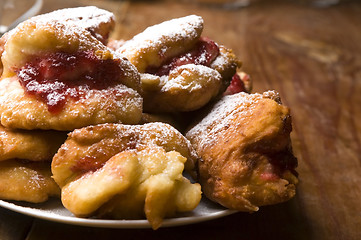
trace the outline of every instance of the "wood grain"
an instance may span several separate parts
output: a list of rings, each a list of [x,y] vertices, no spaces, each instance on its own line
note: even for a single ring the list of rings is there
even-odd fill
[[[114,12],[117,16],[117,26],[112,37],[128,39],[148,26],[165,20],[190,14],[197,14],[203,16],[205,23],[204,34],[233,49],[243,62],[243,69],[253,77],[255,93],[274,88],[280,92],[284,104],[290,107],[293,119],[293,129],[292,138],[294,151],[299,160],[300,183],[296,197],[287,203],[264,207],[254,214],[240,213],[220,219],[188,226],[169,228],[162,228],[158,230],[104,229],[73,226],[39,220],[35,220],[29,233],[27,239],[119,239],[224,239],[345,239],[360,239],[361,235],[361,106],[361,4],[357,1],[348,1],[333,7],[318,9],[292,1],[262,1],[247,8],[230,11],[187,3],[156,1],[137,1],[131,2],[98,0],[90,3]],[[57,2],[50,0],[45,3],[43,13],[61,7],[67,7],[90,4],[88,0]],[[11,213],[0,211],[0,240],[4,234],[4,222]],[[27,226],[29,219],[24,220],[14,220],[13,226]],[[14,218],[20,218],[15,213]]]

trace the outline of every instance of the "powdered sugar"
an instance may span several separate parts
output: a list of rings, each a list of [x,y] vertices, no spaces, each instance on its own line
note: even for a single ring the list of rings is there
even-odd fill
[[[212,145],[217,140],[217,136],[231,124],[236,124],[232,120],[240,115],[246,116],[252,114],[253,108],[256,102],[263,98],[269,98],[273,99],[277,98],[278,94],[274,91],[269,91],[262,94],[250,94],[242,92],[237,94],[225,96],[218,102],[214,105],[208,114],[196,125],[192,128],[186,133],[186,137],[191,140],[191,142],[202,148]]]
[[[71,8],[62,9],[45,14],[34,17],[33,20],[38,20],[43,19],[46,21],[52,20],[64,23],[68,23],[71,22],[84,29],[93,29],[99,27],[100,24],[104,23],[108,23],[114,20],[114,16],[111,12],[98,8],[94,6],[89,6],[85,7]]]
[[[178,40],[181,39],[198,38],[199,36],[198,29],[202,28],[203,24],[203,19],[200,17],[195,15],[191,15],[181,18],[173,19],[147,28],[146,30],[141,33],[137,35],[131,40],[126,42],[121,48],[123,51],[129,48],[133,48],[135,44],[137,49],[148,48],[154,46],[160,46],[161,52],[165,53],[166,49],[162,38]]]
[[[162,91],[169,91],[173,89],[188,89],[190,92],[206,87],[209,82],[213,82],[220,81],[221,77],[218,72],[208,67],[201,65],[191,64],[187,64],[178,67],[170,72],[169,79],[167,75],[162,77],[164,84]],[[163,79],[166,78],[166,80]]]

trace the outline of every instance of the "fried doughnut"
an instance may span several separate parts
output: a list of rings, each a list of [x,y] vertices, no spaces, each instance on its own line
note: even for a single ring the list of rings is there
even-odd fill
[[[179,55],[191,49],[196,43],[200,37],[203,29],[203,19],[198,16],[193,15],[185,17],[171,20],[149,27],[144,31],[135,36],[130,40],[125,42],[117,51],[123,54],[135,65],[139,72],[144,73],[149,66],[155,67],[159,67],[163,64],[165,60]]]
[[[292,155],[290,133],[292,128],[289,109],[281,104],[278,94],[272,90],[261,94],[248,94],[244,92],[226,96],[214,105],[206,116],[191,128],[186,134],[202,160],[198,161],[199,178],[204,194],[210,199],[219,203],[225,207],[242,211],[257,211],[260,206],[274,204],[286,201],[295,196],[295,186],[298,182],[296,173],[297,159]]]
[[[74,25],[44,18],[35,18],[24,22],[9,34],[2,57],[3,69],[3,75],[0,84],[0,97],[1,101],[0,110],[2,125],[9,128],[71,130],[88,125],[109,122],[137,123],[141,119],[142,107],[142,98],[134,89],[139,88],[140,81],[138,71],[129,61],[115,54],[87,31]]]
[[[7,200],[25,201],[35,203],[45,202],[50,197],[60,197],[60,189],[51,176],[50,166],[50,162],[28,162],[12,159],[13,160],[0,161],[0,199]]]
[[[15,130],[5,128],[0,125],[0,161],[12,159],[23,159],[33,161],[50,161],[61,145],[66,139],[67,135],[65,132],[49,131],[37,131]]]
[[[114,29],[115,23],[115,19],[114,14],[110,12],[103,9],[100,9],[94,6],[88,6],[84,7],[68,8],[58,10],[48,13],[36,16],[32,19],[37,22],[39,19],[43,19],[47,21],[51,20],[60,21],[66,23],[74,24],[88,31],[95,37],[100,41],[105,44],[107,43],[110,32]]]
[[[144,103],[144,109],[154,112],[181,112],[197,110],[203,106],[216,96],[218,95],[221,84],[221,75],[216,70],[200,65],[188,64],[179,67],[170,72],[168,76],[159,76],[148,74],[143,74],[141,75]]]
[[[117,52],[127,57],[136,67],[141,74],[142,89],[141,94],[144,99],[144,109],[149,112],[179,112],[192,111],[200,108],[206,104],[216,96],[225,90],[240,63],[232,51],[223,46],[219,46],[211,40],[201,36],[203,29],[203,20],[200,16],[191,15],[185,17],[171,20],[149,27],[143,32],[121,45]]]
[[[132,219],[146,216],[154,229],[159,227],[164,217],[172,216],[176,212],[190,211],[197,206],[201,198],[200,184],[193,184],[181,175],[185,166],[192,169],[197,158],[188,141],[176,130],[168,124],[160,123],[151,123],[142,125],[105,124],[78,129],[69,134],[69,137],[53,158],[52,167],[53,177],[62,190],[62,201],[64,206],[77,216],[101,216]]]

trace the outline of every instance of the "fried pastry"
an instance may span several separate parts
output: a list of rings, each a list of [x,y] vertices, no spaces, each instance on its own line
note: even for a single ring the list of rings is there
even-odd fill
[[[149,112],[179,112],[192,111],[200,108],[225,90],[240,63],[231,50],[217,44],[213,41],[205,37],[200,37],[203,30],[203,20],[200,16],[191,15],[185,17],[171,20],[149,27],[143,32],[137,35],[130,40],[125,42],[117,51],[127,57],[136,67],[141,74],[142,89],[141,94],[144,99],[144,109]]]
[[[61,145],[66,139],[67,135],[65,132],[49,131],[35,131],[19,130],[7,129],[0,125],[0,161],[12,159],[23,159],[33,161],[50,161]]]
[[[286,201],[295,196],[295,187],[298,181],[296,172],[297,160],[292,154],[291,147],[290,133],[292,128],[289,109],[281,104],[278,94],[272,90],[261,94],[248,94],[244,92],[226,96],[214,105],[206,116],[191,128],[186,134],[202,160],[198,161],[199,179],[204,194],[210,199],[219,203],[225,207],[242,211],[257,211],[260,206],[274,204]]]
[[[10,32],[4,47],[4,51],[2,55],[3,73],[0,83],[0,103],[1,124],[9,128],[71,130],[88,125],[109,122],[120,122],[132,124],[139,122],[142,112],[142,99],[135,89],[139,89],[140,82],[138,70],[127,60],[114,53],[93,36],[90,32],[67,21],[63,22],[42,17],[36,17],[22,23],[14,30]]]
[[[51,159],[65,140],[67,136],[66,132],[46,131],[34,131],[7,129],[0,125],[0,199],[32,202],[37,203],[46,201],[50,197],[60,197],[60,189],[51,176]]]
[[[91,126],[73,131],[53,159],[52,166],[53,177],[62,190],[62,202],[65,207],[77,216],[85,217],[90,216],[106,217],[126,219],[138,219],[146,216],[154,229],[159,227],[164,217],[172,216],[177,212],[190,211],[196,207],[200,201],[201,197],[200,184],[192,184],[189,180],[182,176],[184,166],[193,167],[197,157],[189,142],[176,130],[168,124],[160,123],[149,123],[142,125],[104,124],[95,126]]]
[[[49,197],[60,197],[60,189],[51,176],[50,162],[26,162],[26,161],[11,159],[13,160],[0,161],[0,199],[7,200],[25,201],[27,202],[38,203],[47,201]]]

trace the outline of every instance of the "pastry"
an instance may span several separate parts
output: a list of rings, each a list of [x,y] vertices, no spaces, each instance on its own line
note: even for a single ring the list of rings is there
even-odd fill
[[[298,181],[296,172],[297,160],[292,153],[290,135],[292,127],[289,109],[281,104],[278,94],[272,90],[261,94],[248,94],[243,92],[230,95],[224,97],[212,107],[208,114],[187,131],[186,135],[201,158],[198,162],[199,178],[203,193],[210,199],[230,209],[253,212],[258,210],[260,206],[274,204],[286,201],[295,195],[295,187]]]
[[[66,132],[48,131],[33,131],[21,130],[7,129],[0,125],[0,161],[8,160],[13,159],[23,159],[33,161],[50,161],[61,145],[65,140],[67,136]]]
[[[193,184],[181,174],[185,165],[188,170],[192,170],[196,156],[187,140],[176,130],[168,124],[160,123],[150,123],[142,125],[105,124],[78,129],[72,132],[53,159],[52,166],[53,178],[62,189],[62,202],[65,207],[77,216],[84,217],[94,216],[127,219],[138,219],[146,216],[153,228],[157,229],[161,224],[163,218],[172,216],[177,212],[191,211],[197,206],[201,198],[200,184]]]
[[[140,81],[138,72],[132,64],[124,58],[119,56],[109,49],[86,30],[69,21],[61,21],[49,19],[42,17],[35,17],[22,23],[15,29],[9,33],[4,47],[4,51],[2,55],[3,73],[0,83],[0,110],[1,124],[9,128],[71,130],[88,125],[110,122],[136,123],[141,119],[142,109],[142,99],[135,89],[139,89]]]
[[[34,162],[12,159],[13,160],[0,161],[0,199],[9,200],[23,201],[35,203],[38,203],[47,201],[49,197],[60,197],[60,189],[51,176],[50,166],[50,162]]]
[[[34,131],[7,129],[0,125],[0,199],[22,201],[37,203],[47,201],[49,197],[60,197],[60,189],[52,178],[51,167],[51,159],[65,140],[67,136],[66,132],[46,131]]]
[[[144,109],[149,112],[179,112],[192,111],[200,108],[216,97],[225,90],[240,63],[231,50],[217,44],[208,38],[200,36],[203,30],[203,20],[200,16],[191,15],[182,18],[174,19],[149,27],[144,31],[135,36],[121,45],[117,52],[128,58],[135,66],[141,74],[142,89],[141,94],[144,99]]]

